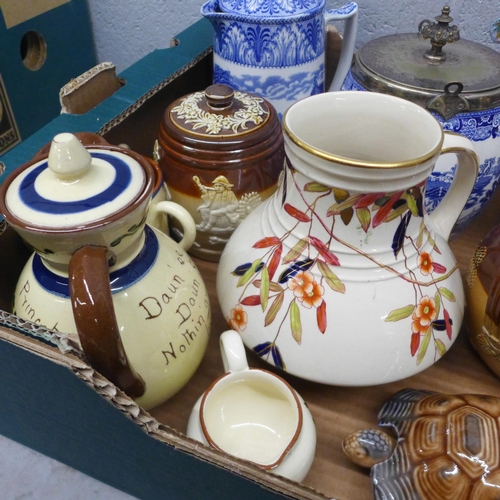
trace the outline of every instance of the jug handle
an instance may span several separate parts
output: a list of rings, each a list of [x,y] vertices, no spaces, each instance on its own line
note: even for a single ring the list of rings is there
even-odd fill
[[[191,247],[195,240],[196,236],[196,226],[194,220],[189,212],[183,207],[175,202],[167,201],[161,201],[151,207],[151,211],[154,216],[161,216],[161,214],[171,215],[180,222],[183,230],[183,236],[180,242],[177,242],[182,249],[186,251]]]
[[[437,231],[447,240],[471,193],[477,178],[479,163],[479,159],[473,148],[472,142],[464,136],[453,132],[445,131],[441,154],[445,154],[452,153],[457,155],[457,166],[453,180],[446,194],[437,207],[431,213],[427,215],[432,221],[436,227]]]
[[[69,266],[69,287],[75,323],[81,344],[91,366],[113,383],[130,397],[135,398],[142,396],[146,388],[143,380],[130,364],[124,349],[116,319],[109,280],[108,257],[109,253],[107,247],[101,246],[85,246],[76,251],[72,256]]]
[[[336,70],[331,84],[328,91],[336,91],[340,90],[351,66],[353,57],[357,33],[358,15],[358,5],[354,2],[350,2],[338,9],[329,9],[325,11],[325,22],[328,23],[335,20],[344,20],[345,24],[343,33],[343,37],[340,55]]]
[[[245,350],[243,342],[239,333],[234,330],[227,330],[220,335],[219,342],[224,369],[226,373],[240,372],[249,369]]]

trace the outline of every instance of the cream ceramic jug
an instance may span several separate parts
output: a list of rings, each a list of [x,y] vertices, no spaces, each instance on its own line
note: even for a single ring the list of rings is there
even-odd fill
[[[14,298],[14,313],[20,317],[69,334],[76,334],[91,365],[146,409],[156,406],[180,390],[195,372],[205,352],[210,330],[209,299],[201,276],[186,252],[195,237],[194,222],[185,209],[169,201],[158,201],[150,208],[156,181],[154,170],[147,159],[129,150],[95,143],[85,148],[73,134],[62,133],[54,137],[48,156],[38,156],[6,177],[0,189],[0,211],[7,221],[35,251],[21,272]],[[151,210],[156,214],[171,214],[183,224],[185,239],[178,244],[160,231],[145,223]]]
[[[352,386],[380,384],[406,378],[430,366],[448,351],[458,334],[464,313],[464,293],[460,273],[447,240],[476,180],[477,158],[470,140],[456,134],[445,133],[429,112],[408,101],[384,94],[354,92],[332,92],[309,97],[290,107],[283,120],[287,166],[277,193],[251,214],[232,236],[221,257],[217,278],[217,291],[221,307],[230,326],[239,332],[245,344],[264,360],[297,376],[323,383]],[[426,213],[423,202],[427,177],[441,153],[454,152],[459,158],[456,180],[438,208],[431,214]]]
[[[284,379],[269,371],[256,368],[249,368],[243,343],[237,332],[232,329],[222,333],[219,340],[224,367],[226,373],[213,382],[195,404],[190,416],[187,428],[187,436],[229,454],[252,462],[263,469],[299,482],[305,478],[313,462],[316,448],[316,429],[312,415],[303,399]]]

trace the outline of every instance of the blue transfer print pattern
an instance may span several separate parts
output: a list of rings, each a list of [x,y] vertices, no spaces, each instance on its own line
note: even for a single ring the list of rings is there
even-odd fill
[[[324,65],[322,64],[318,70],[314,72],[299,72],[291,74],[286,78],[278,74],[267,77],[264,81],[260,76],[248,74],[238,77],[223,69],[218,65],[214,65],[214,83],[221,83],[229,85],[235,89],[255,93],[273,101],[282,100],[293,102],[304,95],[316,94],[322,92],[324,88]]]
[[[496,157],[492,157],[485,160],[480,166],[477,180],[473,190],[455,227],[453,232],[457,233],[464,229],[481,211],[489,200],[499,184],[500,174],[500,158]],[[430,212],[435,209],[448,190],[452,181],[456,168],[456,164],[449,171],[441,173],[431,173],[428,179],[425,202],[426,209]]]
[[[223,22],[215,29],[214,40],[214,52],[222,58],[237,64],[254,67],[275,68],[291,67],[312,61],[324,55],[325,33],[322,18],[316,17],[305,22],[293,24],[272,25],[232,22]]]
[[[349,16],[356,8],[357,10],[358,4],[355,2],[349,2],[343,6],[339,8],[333,9],[328,10],[327,12],[333,12],[340,16],[340,15],[345,16]]]
[[[295,15],[310,11],[319,7],[324,7],[326,1],[322,0],[220,0],[223,6],[223,10],[227,12],[236,12],[247,15],[266,15],[270,16],[283,15]]]

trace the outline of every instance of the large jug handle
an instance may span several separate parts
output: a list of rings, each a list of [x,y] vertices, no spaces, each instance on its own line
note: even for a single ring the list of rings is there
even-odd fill
[[[193,218],[189,212],[183,207],[175,202],[167,201],[160,201],[150,208],[153,217],[170,215],[179,221],[183,230],[183,236],[180,242],[177,242],[182,249],[186,251],[191,247],[195,240],[196,236],[196,226]]]
[[[357,33],[358,15],[358,5],[354,2],[350,2],[338,9],[329,9],[324,12],[325,24],[337,20],[344,20],[345,22],[343,34],[343,38],[340,55],[334,77],[328,91],[336,91],[340,90],[351,66],[353,57]]]
[[[124,349],[116,319],[109,279],[108,261],[109,253],[107,248],[103,246],[85,246],[75,252],[72,256],[69,266],[69,286],[74,318],[78,335],[83,349],[89,361],[90,365],[133,399],[142,396],[146,388],[143,380],[130,364]]]
[[[445,131],[441,154],[445,154],[452,153],[457,155],[457,166],[453,180],[446,194],[437,207],[428,215],[435,225],[438,232],[447,240],[467,201],[471,193],[477,178],[479,163],[478,157],[474,150],[473,143],[465,137],[457,133]]]

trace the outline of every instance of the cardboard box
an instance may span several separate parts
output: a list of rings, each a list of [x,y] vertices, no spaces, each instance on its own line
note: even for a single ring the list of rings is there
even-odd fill
[[[315,420],[318,436],[316,456],[310,472],[300,485],[188,439],[184,434],[192,407],[209,384],[223,372],[217,337],[227,326],[219,308],[215,291],[216,264],[195,259],[211,296],[212,334],[205,357],[198,371],[181,392],[148,414],[87,364],[79,348],[66,338],[35,324],[21,321],[8,312],[17,277],[28,256],[28,249],[9,228],[0,237],[0,402],[0,433],[141,499],[167,499],[262,500],[284,498],[319,500],[329,498],[344,500],[368,500],[372,498],[369,473],[350,463],[343,455],[341,442],[346,435],[357,429],[376,426],[378,408],[398,390],[407,387],[430,389],[449,393],[470,392],[500,395],[498,380],[472,351],[463,332],[448,354],[431,368],[410,379],[382,386],[357,388],[322,386],[281,373],[306,401]],[[126,83],[103,102],[85,114],[62,114],[2,157],[8,172],[28,160],[58,132],[98,131],[111,143],[126,143],[142,154],[151,155],[159,121],[168,104],[182,95],[205,88],[211,83],[212,26],[203,19],[178,36],[178,44],[169,49],[155,51],[118,76]],[[477,244],[496,220],[500,199],[498,195],[475,224],[452,242],[461,270],[465,271]],[[249,365],[271,368],[249,352]]]
[[[86,0],[39,0],[35,2],[26,0],[1,0],[0,9],[0,156],[60,114],[58,94],[60,88],[69,81],[96,64],[96,57],[89,13]]]

